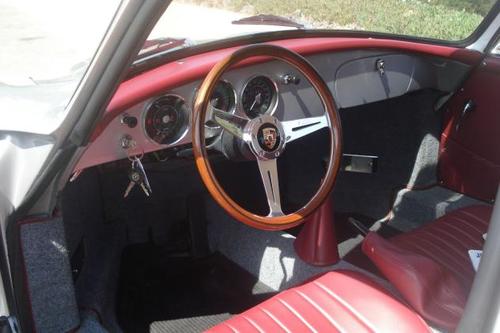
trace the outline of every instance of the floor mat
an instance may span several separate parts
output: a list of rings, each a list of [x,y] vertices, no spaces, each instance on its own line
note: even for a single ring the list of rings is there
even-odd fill
[[[162,330],[166,331],[165,327],[169,325],[169,320],[173,326],[179,324],[177,319],[198,317],[211,319],[214,315],[239,313],[253,306],[274,295],[270,288],[260,282],[252,275],[219,253],[214,254],[207,258],[199,259],[184,257],[168,257],[161,248],[150,244],[128,246],[123,253],[117,306],[118,320],[124,332],[149,332],[150,323],[161,321]],[[226,317],[222,316],[220,320]]]
[[[435,186],[424,190],[414,190],[402,189],[396,195],[392,210],[392,218],[386,223],[390,226],[404,232],[415,229],[444,215],[457,209],[477,204],[482,204],[482,202],[445,188],[440,186]]]
[[[339,253],[342,259],[358,267],[370,272],[383,278],[383,276],[367,256],[362,252],[361,245],[364,238],[357,228],[356,228],[349,222],[349,218],[354,218],[368,229],[376,232],[381,236],[385,238],[389,238],[401,233],[400,231],[384,223],[378,222],[371,218],[360,214],[352,213],[336,213],[335,218],[335,224],[337,232],[338,245]]]
[[[227,314],[209,315],[197,317],[187,318],[165,321],[157,321],[152,323],[150,327],[150,333],[167,333],[190,332],[203,332],[208,329],[213,327],[222,322],[230,318],[232,315],[225,313]]]
[[[384,217],[390,209],[393,189],[403,185],[420,186],[436,182],[436,169],[439,146],[439,138],[441,131],[441,114],[434,110],[435,101],[439,95],[437,91],[425,90],[415,93],[407,94],[401,97],[339,110],[342,122],[343,142],[343,153],[379,156],[375,173],[369,174],[350,172],[339,172],[333,193],[335,209],[341,211],[354,211],[378,220]]]

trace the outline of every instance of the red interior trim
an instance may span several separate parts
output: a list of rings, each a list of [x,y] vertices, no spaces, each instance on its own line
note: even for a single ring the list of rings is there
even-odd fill
[[[500,179],[500,150],[498,144],[500,137],[499,127],[500,121],[500,114],[497,107],[500,100],[498,92],[500,81],[500,58],[489,56],[484,59],[480,66],[477,66],[463,86],[453,97],[448,104],[447,111],[444,115],[444,126],[441,139],[438,169],[439,178],[445,186],[453,190],[484,201],[491,202],[495,199]],[[473,112],[463,118],[462,114],[465,103],[471,99],[476,106]],[[456,126],[459,121],[461,127],[457,131]]]
[[[91,141],[95,140],[112,120],[124,110],[146,99],[178,86],[203,78],[216,63],[240,47],[232,47],[191,56],[184,59],[168,63],[129,79],[121,84],[110,102],[100,123],[91,137]],[[303,55],[309,55],[319,53],[335,51],[343,51],[355,49],[387,49],[402,52],[410,52],[446,58],[472,65],[476,65],[481,60],[482,54],[476,51],[453,47],[386,39],[352,38],[301,38],[276,41],[269,43],[288,48]],[[244,65],[265,61],[261,58],[245,62]]]

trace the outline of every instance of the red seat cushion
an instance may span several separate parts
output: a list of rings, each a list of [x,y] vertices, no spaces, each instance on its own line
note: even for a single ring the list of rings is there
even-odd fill
[[[492,206],[480,205],[476,205],[450,212],[442,217],[415,230],[402,234],[390,239],[392,243],[404,249],[426,256],[430,258],[450,271],[456,277],[463,287],[467,295],[471,288],[475,273],[468,252],[471,249],[482,249],[484,244],[483,234],[487,232],[492,212]]]
[[[430,332],[429,328],[419,315],[395,299],[376,283],[360,273],[351,271],[334,271],[326,274],[308,283],[285,291],[255,307],[220,324],[209,330],[209,332],[361,332]]]
[[[435,221],[413,231],[400,235],[389,240],[384,239],[374,233],[370,233],[363,242],[363,250],[385,276],[396,288],[413,308],[426,319],[438,326],[450,330],[454,330],[460,321],[475,273],[467,251],[471,249],[482,249],[484,241],[483,234],[487,232],[488,225],[492,210],[490,206],[473,206],[451,212]]]

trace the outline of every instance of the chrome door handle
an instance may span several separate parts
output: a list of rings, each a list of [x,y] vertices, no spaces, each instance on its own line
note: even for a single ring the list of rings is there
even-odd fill
[[[464,120],[471,112],[475,110],[476,106],[475,102],[473,100],[469,99],[464,105],[462,112],[460,114],[455,127],[455,131],[458,131],[460,128]]]

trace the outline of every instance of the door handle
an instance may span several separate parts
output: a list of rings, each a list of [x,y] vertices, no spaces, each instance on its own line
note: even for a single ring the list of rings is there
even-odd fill
[[[476,106],[475,102],[471,99],[469,99],[464,105],[463,110],[462,110],[456,123],[455,130],[456,131],[458,131],[460,128],[463,122],[468,115],[475,110]]]

